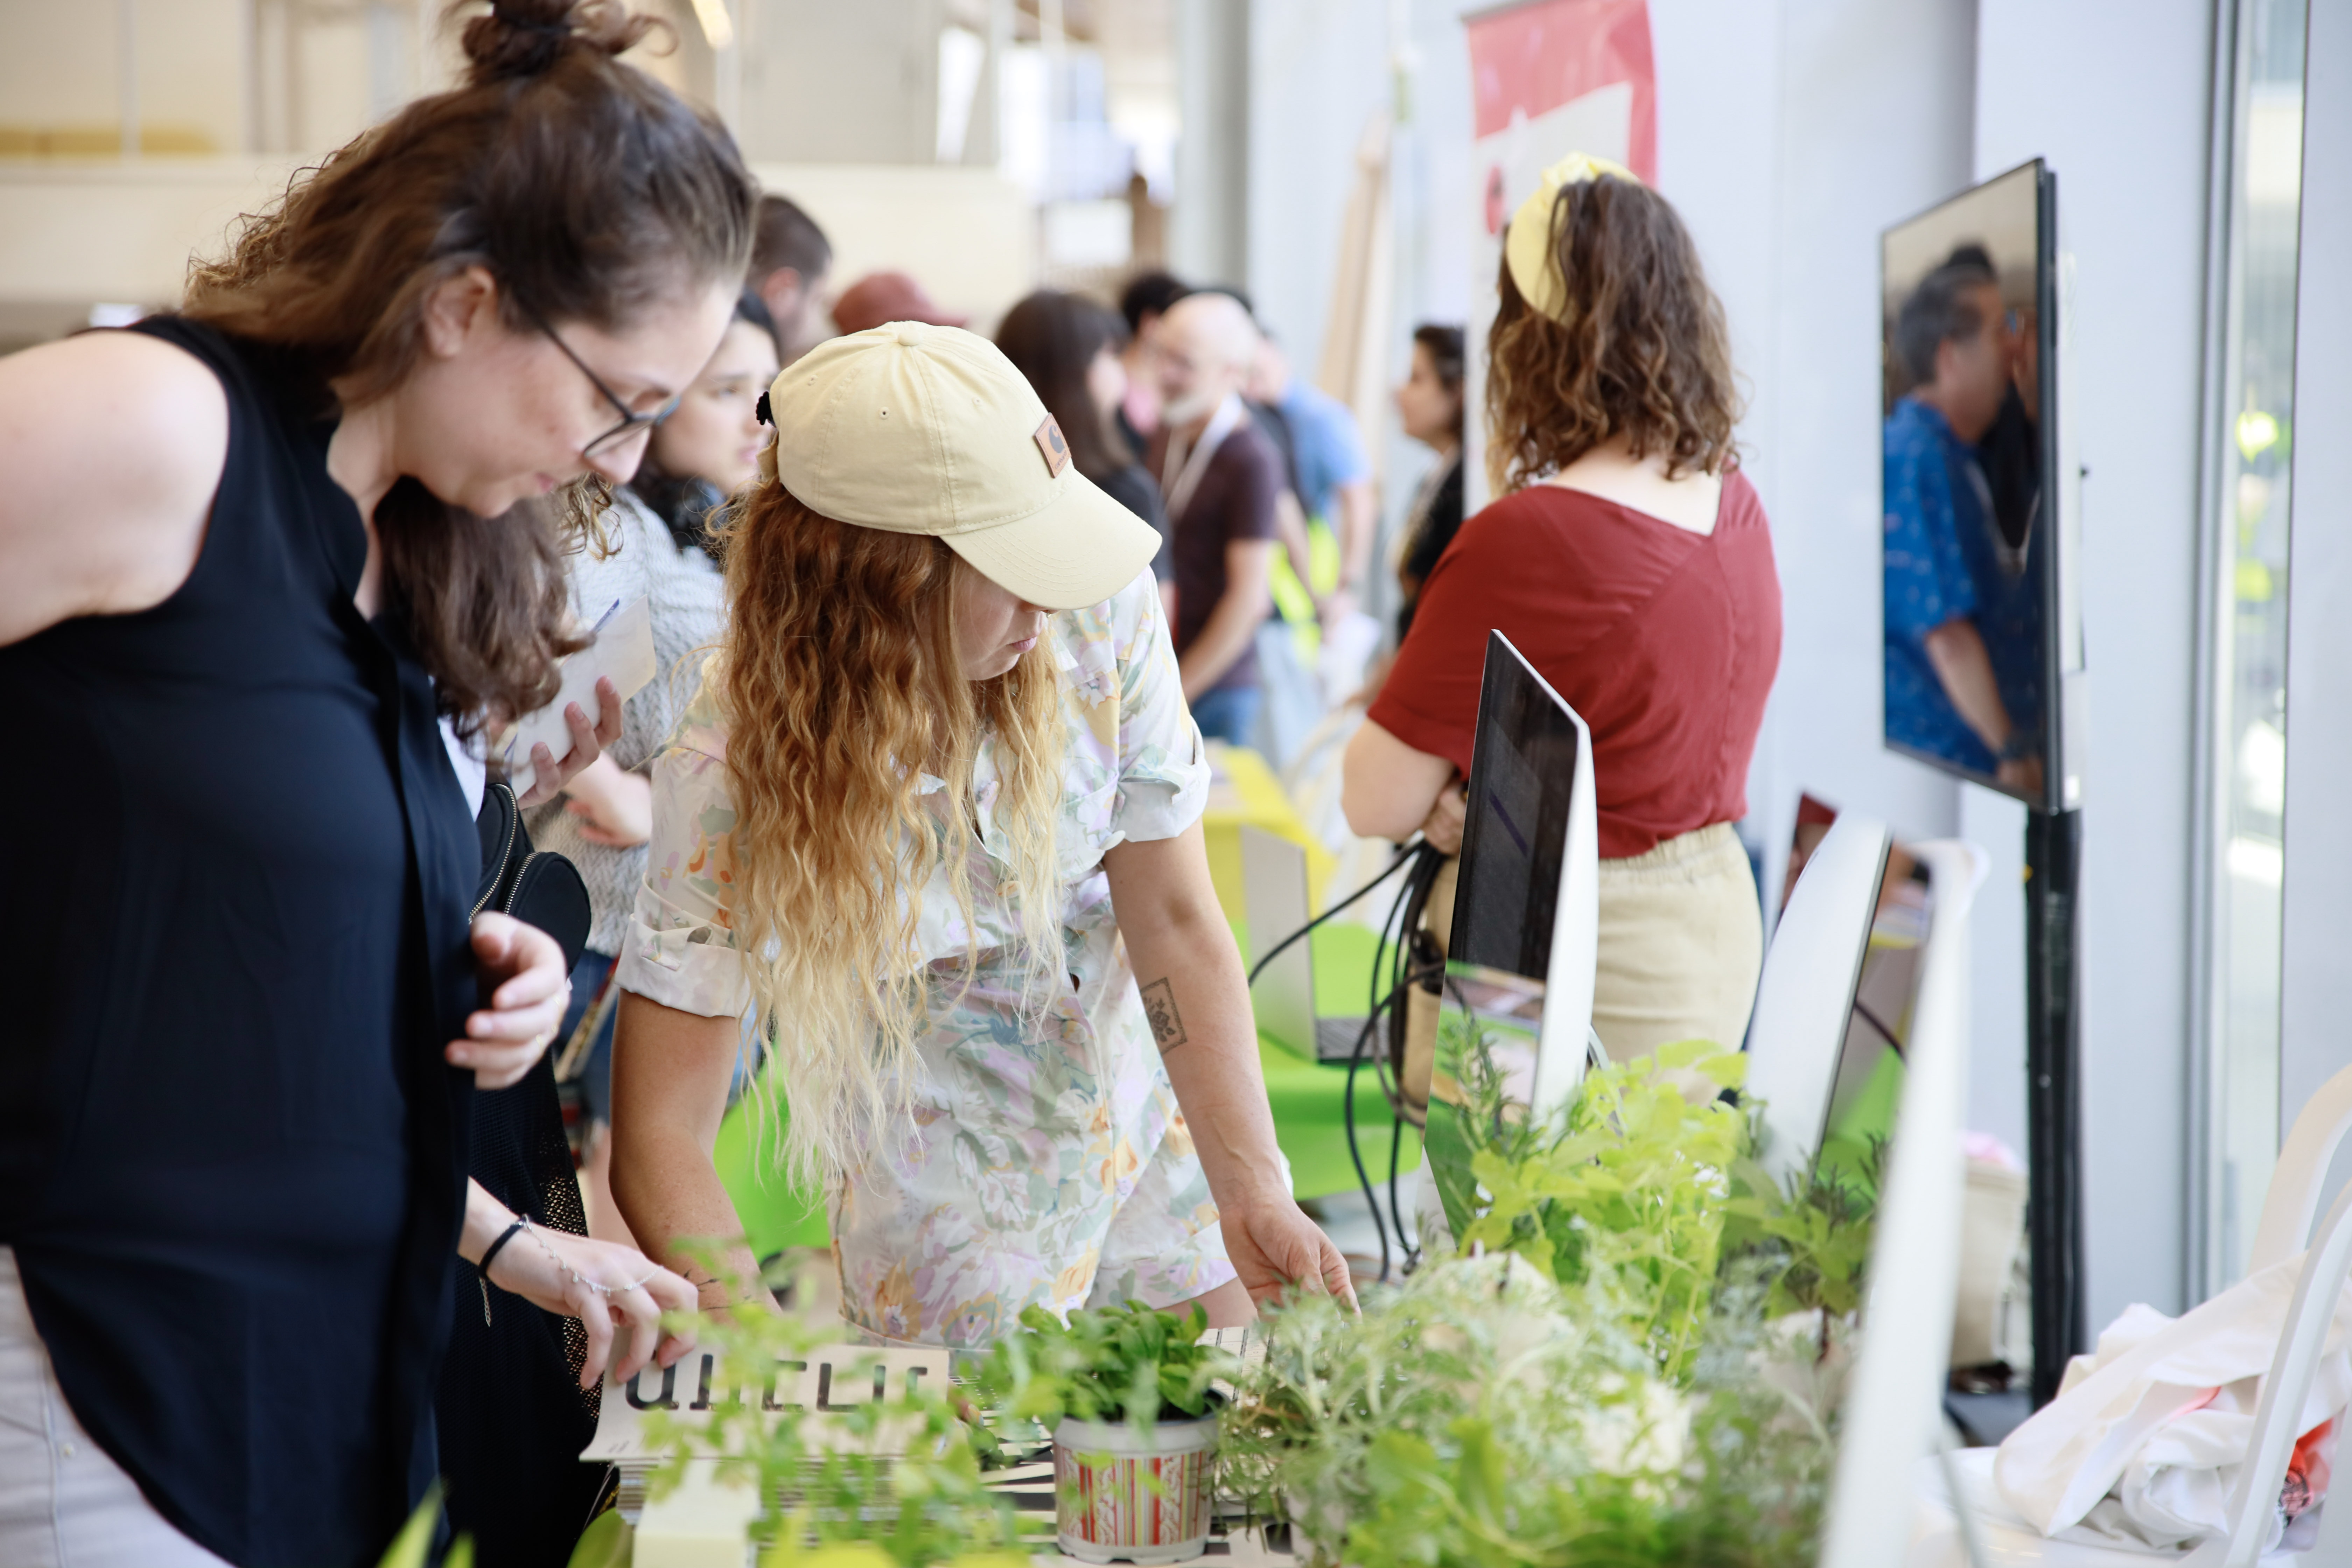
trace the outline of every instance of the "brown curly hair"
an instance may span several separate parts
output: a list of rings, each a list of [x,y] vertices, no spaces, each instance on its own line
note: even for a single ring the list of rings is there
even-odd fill
[[[478,0],[447,8],[469,63],[463,86],[416,100],[295,178],[278,205],[247,218],[226,258],[193,266],[182,313],[263,350],[331,416],[337,381],[361,404],[396,387],[421,357],[425,303],[439,283],[478,265],[497,278],[506,325],[529,331],[533,317],[616,330],[680,287],[740,278],[750,252],[756,190],[728,132],[617,57],[658,25],[613,0]],[[562,555],[608,499],[596,479],[582,480],[555,504],[526,503],[497,520],[473,516],[403,478],[375,512],[388,574],[444,710],[466,731],[531,710],[556,694],[555,658],[582,645],[569,634]]]
[[[1562,186],[1553,207],[1549,259],[1566,284],[1568,321],[1559,321],[1530,308],[1504,264],[1499,281],[1501,305],[1489,334],[1486,400],[1489,426],[1486,467],[1494,493],[1506,494],[1557,471],[1614,437],[1623,437],[1635,458],[1664,456],[1669,479],[1737,467],[1733,432],[1739,412],[1724,310],[1706,280],[1696,247],[1673,205],[1643,184],[1605,176]]]

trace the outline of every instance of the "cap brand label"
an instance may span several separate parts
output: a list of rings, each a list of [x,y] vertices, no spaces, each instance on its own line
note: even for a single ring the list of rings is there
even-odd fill
[[[1056,421],[1050,412],[1033,435],[1033,438],[1045,459],[1050,474],[1057,478],[1072,462],[1072,456]]]

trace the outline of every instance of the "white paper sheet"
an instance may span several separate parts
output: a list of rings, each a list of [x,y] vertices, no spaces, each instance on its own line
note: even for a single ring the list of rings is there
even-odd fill
[[[552,700],[509,727],[499,739],[496,752],[505,765],[507,778],[518,796],[529,794],[538,778],[530,750],[541,742],[560,763],[572,750],[571,732],[563,716],[568,704],[577,701],[593,724],[602,719],[595,686],[598,679],[609,677],[624,702],[650,682],[656,671],[647,599],[641,595],[625,604],[616,602],[598,621],[591,645],[561,660],[562,686]]]

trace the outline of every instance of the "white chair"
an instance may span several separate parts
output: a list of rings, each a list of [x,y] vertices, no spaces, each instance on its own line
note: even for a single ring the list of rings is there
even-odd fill
[[[1954,1315],[1963,1186],[1959,1148],[1967,1081],[1969,910],[1988,864],[1982,850],[1959,841],[1937,840],[1917,846],[1917,857],[1929,868],[1932,906],[1901,1098],[1875,1225],[1863,1336],[1851,1376],[1820,1563],[1823,1568],[1886,1568],[1902,1561],[1912,1523],[1912,1468],[1937,1430]]]
[[[2352,1068],[2347,1068],[2324,1083],[2302,1110],[2281,1149],[2265,1196],[2246,1269],[2250,1274],[2286,1258],[2305,1247],[2323,1196],[2323,1185],[2336,1152],[2352,1129]]]
[[[1971,1448],[1950,1456],[1948,1470],[1933,1462],[1916,1467],[1917,1507],[1906,1568],[1999,1568],[2029,1563],[2040,1568],[2144,1568],[2153,1561],[2171,1561],[2190,1568],[2248,1568],[2258,1561],[2311,1568],[2336,1568],[2352,1555],[2334,1550],[2346,1537],[2342,1527],[2326,1531],[2314,1552],[2259,1555],[2294,1440],[2296,1421],[2315,1371],[2333,1310],[2352,1268],[2352,1184],[2347,1184],[2310,1248],[2257,1409],[2252,1444],[2230,1500],[2228,1532],[2187,1555],[2047,1539],[2008,1506],[1993,1479],[1994,1448]],[[2304,1248],[2331,1163],[2352,1126],[2352,1067],[2325,1083],[2300,1113],[2282,1150],[2258,1224],[2249,1271],[2273,1266]],[[2345,1510],[2351,1490],[2335,1507]]]
[[[1781,1183],[1811,1167],[1824,1135],[1832,1097],[1878,902],[1891,837],[1884,823],[1842,814],[1809,858],[1780,919],[1762,967],[1748,1038],[1746,1093],[1762,1101],[1762,1163]]]

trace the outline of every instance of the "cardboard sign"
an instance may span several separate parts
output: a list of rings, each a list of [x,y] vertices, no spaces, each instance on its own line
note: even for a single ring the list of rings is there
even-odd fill
[[[943,1348],[841,1344],[813,1349],[801,1357],[781,1358],[763,1386],[742,1388],[728,1385],[716,1352],[693,1351],[667,1370],[650,1363],[625,1384],[607,1374],[597,1432],[581,1458],[596,1463],[658,1458],[645,1438],[645,1413],[657,1409],[684,1423],[708,1423],[709,1411],[744,1400],[765,1415],[803,1414],[803,1432],[820,1448],[864,1447],[864,1440],[854,1440],[840,1418],[858,1407],[921,1390],[946,1388],[950,1353]],[[877,1453],[904,1452],[906,1447],[887,1429],[872,1443]]]

